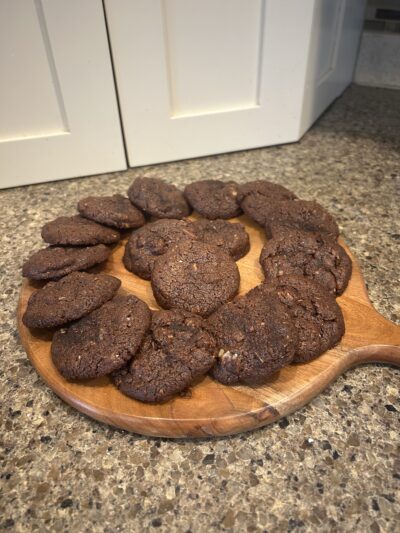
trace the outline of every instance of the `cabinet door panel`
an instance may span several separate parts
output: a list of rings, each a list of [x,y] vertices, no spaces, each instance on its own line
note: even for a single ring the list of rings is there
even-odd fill
[[[126,167],[123,144],[102,3],[97,0],[1,0],[0,8],[0,186],[4,187],[122,169]]]
[[[352,81],[357,54],[363,23],[366,0],[316,0],[313,19],[313,29],[310,50],[300,133],[304,133],[335,98],[339,96]]]
[[[106,0],[105,4],[127,148],[129,164],[135,166],[294,141],[299,138],[299,127],[311,28],[314,0],[217,0]]]

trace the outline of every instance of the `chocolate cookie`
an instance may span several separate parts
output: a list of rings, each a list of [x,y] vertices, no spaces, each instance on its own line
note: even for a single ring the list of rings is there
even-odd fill
[[[83,246],[101,244],[109,244],[118,242],[120,238],[119,232],[113,229],[101,225],[78,215],[69,217],[65,216],[59,217],[43,226],[41,234],[44,241],[52,245]]]
[[[296,229],[309,232],[316,232],[327,235],[335,239],[339,237],[339,229],[334,217],[327,212],[321,205],[314,201],[295,200],[293,201],[281,201],[272,203],[264,208],[263,215],[266,221],[264,225],[267,236],[270,237],[280,234],[284,235],[288,228]]]
[[[121,284],[120,279],[104,274],[90,274],[82,272],[72,272],[58,281],[50,282],[30,296],[27,307],[22,319],[26,326],[32,328],[46,328],[59,326],[78,319],[99,307],[114,296]]]
[[[240,185],[238,192],[238,201],[242,202],[247,196],[255,194],[263,196],[267,198],[273,198],[276,200],[290,200],[298,197],[291,191],[282,185],[263,179],[248,182]]]
[[[158,218],[166,218],[181,219],[189,215],[191,210],[185,199],[183,194],[177,187],[158,178],[136,178],[128,191],[128,195],[131,202],[146,213]]]
[[[194,221],[192,225],[195,234],[198,240],[206,243],[211,244],[228,252],[235,261],[246,255],[250,248],[250,242],[249,237],[243,225],[239,223],[231,223],[225,220],[211,220],[203,219]]]
[[[207,373],[215,361],[216,353],[216,342],[206,329],[204,321],[200,317],[182,310],[154,312],[152,316],[151,328],[144,340],[137,355],[129,366],[115,373],[113,377],[116,385],[124,394],[145,402],[162,402],[187,389],[193,382]]]
[[[169,250],[154,263],[151,280],[154,295],[158,303],[165,308],[179,308],[205,316],[209,315],[223,303],[233,298],[238,290],[240,282],[239,272],[235,262],[226,252],[206,243],[194,241],[186,241],[180,243]]]
[[[244,184],[239,187],[238,196],[238,202],[245,213],[253,220],[263,226],[266,222],[265,214],[264,212],[271,203],[284,200],[293,200],[297,198],[295,194],[281,185],[270,182],[266,180],[256,180]]]
[[[106,260],[109,256],[111,251],[107,246],[100,244],[99,245],[84,247],[49,247],[38,251],[31,256],[24,264],[22,268],[22,273],[24,277],[37,280],[58,279],[74,271],[82,271]]]
[[[229,385],[239,383],[253,385],[262,384],[277,371],[291,362],[295,352],[297,341],[297,335],[291,315],[275,294],[271,294],[266,298],[263,289],[259,286],[249,291],[246,295],[224,305],[208,318],[208,325],[217,342],[218,350],[217,362],[211,371],[212,377],[221,383]]]
[[[187,200],[193,209],[203,216],[208,219],[227,219],[235,217],[241,214],[241,209],[237,201],[238,185],[233,181],[226,182],[217,180],[203,180],[192,183],[186,186],[184,190],[184,194]]]
[[[51,348],[53,363],[62,375],[68,379],[74,380],[91,379],[106,375],[121,368],[131,359],[138,349],[147,330],[150,325],[150,311],[147,305],[133,295],[127,296],[117,296],[113,299],[67,328],[57,331],[54,336]]]
[[[260,262],[267,282],[290,275],[300,275],[318,282],[330,292],[340,295],[345,289],[351,276],[352,268],[351,260],[345,251],[334,239],[318,234],[293,230],[288,230],[272,239],[265,244],[260,255]]]
[[[286,276],[280,278],[270,285],[264,285],[265,297],[269,298],[271,294],[275,294],[292,315],[297,333],[298,339],[293,362],[308,362],[333,347],[339,342],[345,331],[344,319],[341,310],[334,297],[321,286],[313,281],[302,276]]]
[[[148,224],[132,233],[125,248],[125,252],[123,258],[123,263],[127,269],[144,279],[150,279],[154,263],[157,258],[166,253],[171,246],[185,240],[191,240],[196,238],[193,232],[193,227],[192,223],[184,220],[162,219]]]
[[[145,224],[145,219],[141,211],[132,205],[129,199],[119,194],[111,196],[92,196],[81,199],[78,203],[78,211],[84,217],[105,225],[121,229],[139,228]]]

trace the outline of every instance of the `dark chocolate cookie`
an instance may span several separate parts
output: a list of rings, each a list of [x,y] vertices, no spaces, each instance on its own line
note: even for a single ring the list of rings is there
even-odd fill
[[[101,244],[109,244],[118,242],[120,238],[119,232],[115,230],[92,221],[78,215],[69,217],[65,216],[59,217],[43,226],[41,234],[44,241],[52,245],[75,246],[83,246]]]
[[[260,256],[260,262],[267,282],[272,280],[290,275],[302,275],[319,283],[330,292],[340,295],[345,289],[351,276],[352,268],[351,260],[343,248],[333,239],[319,234],[294,230],[287,230],[265,243]]]
[[[128,367],[116,372],[113,376],[116,385],[124,394],[145,402],[162,402],[185,390],[196,380],[206,374],[215,362],[216,352],[216,342],[206,329],[204,320],[199,316],[180,310],[153,312],[151,327],[142,344],[138,353]]]
[[[298,339],[293,362],[307,362],[320,355],[337,344],[343,336],[345,329],[344,319],[340,308],[336,301],[334,296],[317,283],[302,276],[286,276],[280,278],[270,285],[264,285],[266,299],[271,294],[275,294],[292,315],[297,332]]]
[[[125,267],[132,272],[144,279],[150,279],[154,263],[156,259],[167,252],[170,247],[184,240],[191,240],[196,238],[193,232],[193,227],[192,223],[184,220],[162,219],[151,223],[150,223],[132,233],[126,245],[123,260]]]
[[[186,186],[184,190],[184,194],[187,200],[194,210],[203,216],[208,219],[227,219],[235,217],[241,214],[241,209],[237,201],[238,185],[233,181],[226,182],[217,180],[203,180],[192,183]]]
[[[78,203],[78,211],[84,217],[105,225],[121,229],[139,228],[145,224],[145,217],[140,210],[133,206],[129,199],[119,194],[111,196],[92,196],[81,199]]]
[[[263,212],[266,221],[264,226],[267,236],[270,237],[280,234],[284,235],[288,228],[296,229],[308,232],[316,232],[327,235],[333,238],[337,239],[339,235],[339,229],[334,217],[315,201],[295,200],[293,201],[279,201],[266,206]]]
[[[82,272],[72,272],[58,281],[50,282],[30,296],[27,307],[22,319],[26,326],[32,328],[41,328],[56,327],[81,318],[111,299],[117,291],[121,284],[120,279],[104,274],[90,274]]]
[[[208,318],[208,325],[217,342],[218,350],[217,362],[211,371],[212,378],[226,385],[241,383],[252,385],[263,384],[273,374],[281,368],[292,362],[297,342],[297,336],[293,320],[290,313],[274,294],[269,294],[267,299],[261,285],[249,291],[246,295],[224,305]]]
[[[238,196],[238,202],[245,213],[253,220],[263,226],[266,222],[264,211],[266,210],[271,203],[284,200],[293,200],[297,198],[295,194],[281,185],[270,182],[266,180],[257,180],[243,184],[239,187]]]
[[[63,376],[70,380],[91,379],[106,375],[124,366],[136,353],[149,326],[151,314],[147,304],[132,295],[118,296],[65,329],[58,330],[54,335],[51,350],[53,363]]]
[[[273,198],[276,200],[290,200],[298,197],[291,191],[285,187],[279,184],[262,179],[248,182],[240,185],[238,192],[238,201],[242,202],[247,196],[255,194],[263,196],[268,199],[269,198]]]
[[[181,219],[189,215],[191,210],[182,193],[177,187],[158,178],[152,178],[140,177],[135,179],[128,191],[128,195],[131,202],[146,213],[158,218],[166,218]]]
[[[24,264],[22,268],[23,276],[34,280],[58,279],[74,271],[82,271],[104,261],[109,257],[111,250],[103,244],[85,247],[49,247],[38,251],[31,256]]]
[[[185,241],[173,247],[156,261],[153,268],[151,280],[154,295],[158,303],[165,308],[179,308],[205,316],[209,315],[223,303],[233,298],[238,290],[240,282],[239,272],[236,263],[226,252],[208,244],[196,241]]]
[[[249,237],[243,225],[239,223],[231,223],[225,220],[211,220],[204,219],[194,221],[192,225],[194,233],[200,241],[211,244],[228,252],[235,261],[246,255],[250,248],[250,242]]]

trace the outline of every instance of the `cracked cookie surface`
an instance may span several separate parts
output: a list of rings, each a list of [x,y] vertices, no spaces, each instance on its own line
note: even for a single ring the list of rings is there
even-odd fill
[[[204,316],[209,315],[223,303],[233,298],[239,289],[240,279],[239,271],[235,262],[226,252],[211,245],[193,240],[180,243],[172,248],[155,262],[151,278],[151,282],[154,295],[160,306],[167,309],[174,308],[183,309]]]
[[[246,255],[250,248],[250,243],[249,236],[242,224],[238,223],[232,223],[225,220],[208,220],[202,219],[193,222],[193,230],[198,239],[203,242],[213,245],[228,252],[231,257],[236,261]]]
[[[150,279],[152,270],[156,259],[166,253],[171,246],[183,241],[196,239],[191,222],[182,220],[166,219],[162,219],[157,221],[150,223],[132,233],[126,245],[123,258],[123,262],[126,268],[140,277],[144,279]]]
[[[218,350],[217,362],[210,373],[213,378],[222,383],[228,385],[240,383],[251,385],[257,385],[262,384],[277,371],[291,362],[295,352],[297,340],[297,336],[292,317],[287,309],[274,294],[265,295],[265,291],[262,286],[257,286],[245,295],[220,307],[217,311],[210,316],[207,321],[209,329],[216,339]]]
[[[240,215],[242,211],[238,203],[237,198],[239,186],[235,181],[227,181],[211,180],[203,180],[192,183],[186,186],[184,190],[184,194],[188,202],[197,213],[208,219],[229,219]]]
[[[352,268],[351,260],[345,251],[336,241],[321,234],[291,230],[287,230],[273,238],[264,245],[260,255],[260,263],[267,282],[289,275],[300,275],[318,282],[330,292],[339,295],[343,293],[351,276]]]
[[[216,344],[214,338],[206,329],[204,320],[199,316],[180,310],[153,312],[150,330],[146,335],[139,351],[129,366],[117,372],[113,376],[115,384],[124,394],[145,402],[160,402],[164,401],[188,388],[194,381],[205,375],[214,363],[216,355]]]
[[[316,201],[296,200],[283,200],[285,201],[274,202],[265,206],[263,213],[265,220],[264,228],[268,238],[279,235],[284,235],[290,229],[295,229],[307,232],[315,232],[323,234],[335,239],[339,237],[339,228],[333,216],[329,213]]]
[[[245,213],[254,221],[263,226],[266,222],[266,207],[273,202],[285,200],[293,200],[297,198],[293,192],[278,184],[264,180],[256,180],[244,184],[239,187],[238,196],[238,202]]]
[[[54,334],[51,350],[53,362],[62,375],[68,379],[91,379],[106,375],[122,367],[133,357],[140,345],[145,333],[149,327],[151,314],[147,304],[134,296],[116,296],[116,297],[69,327],[58,331]]]
[[[22,270],[23,276],[28,278],[37,280],[58,279],[74,271],[82,271],[106,260],[109,256],[111,252],[110,248],[102,244],[83,247],[62,247],[52,246],[38,251],[31,255],[24,264]]]
[[[24,324],[31,328],[43,328],[56,327],[81,318],[111,299],[120,287],[121,281],[115,277],[104,274],[92,274],[81,272],[73,272],[57,281],[51,281],[30,296],[25,313],[22,318]]]
[[[82,198],[78,203],[78,210],[81,215],[86,218],[102,224],[120,229],[128,229],[142,227],[145,223],[145,219],[143,213],[132,204],[129,199],[119,194],[111,196],[93,196]]]
[[[152,178],[140,177],[136,178],[128,190],[128,196],[133,205],[139,208],[146,213],[158,218],[168,218],[181,219],[189,215],[191,210],[182,192],[174,185],[159,178]]]
[[[302,276],[287,276],[280,278],[270,285],[266,283],[263,287],[267,296],[271,293],[276,294],[280,301],[289,311],[293,318],[298,338],[293,362],[306,362],[315,358],[336,345],[344,335],[345,329],[343,314],[333,295],[328,292],[319,284]]]
[[[107,227],[85,218],[78,215],[73,216],[61,216],[52,221],[45,224],[42,229],[41,234],[44,241],[52,245],[73,246],[82,246],[102,244],[110,244],[118,242],[120,238],[119,232],[114,229]]]

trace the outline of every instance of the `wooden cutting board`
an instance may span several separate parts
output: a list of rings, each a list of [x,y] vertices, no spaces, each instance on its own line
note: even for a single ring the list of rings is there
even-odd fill
[[[400,366],[400,328],[381,316],[371,305],[360,270],[354,258],[346,247],[353,261],[353,275],[345,292],[338,300],[345,317],[346,333],[339,345],[312,362],[287,366],[275,375],[267,384],[258,387],[238,386],[230,387],[224,386],[207,377],[192,388],[186,396],[176,398],[162,404],[145,404],[125,396],[116,389],[107,377],[80,383],[66,381],[57,371],[52,363],[50,352],[52,332],[31,331],[22,324],[21,318],[25,310],[30,293],[42,285],[23,280],[18,309],[18,326],[22,342],[34,367],[51,389],[65,401],[80,411],[95,419],[127,430],[146,435],[172,437],[199,437],[228,435],[256,428],[276,420],[300,408],[321,392],[344,371],[358,364],[376,361]],[[237,219],[245,224],[251,239],[251,251],[238,262],[241,276],[240,294],[244,293],[261,282],[263,277],[258,261],[261,248],[265,239],[262,231],[244,216]],[[150,283],[126,271],[122,263],[124,242],[115,248],[102,270],[118,277],[122,282],[122,290],[134,294],[148,303],[151,308],[158,309],[151,290]]]

